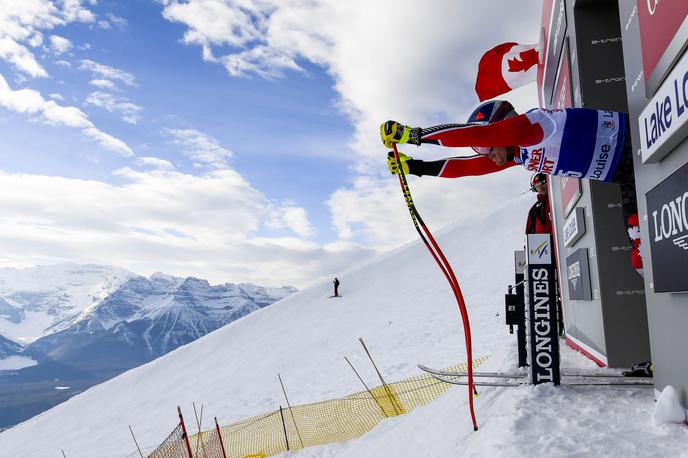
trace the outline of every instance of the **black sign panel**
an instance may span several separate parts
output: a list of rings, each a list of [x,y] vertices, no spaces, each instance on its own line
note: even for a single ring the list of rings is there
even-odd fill
[[[569,295],[570,300],[591,300],[592,298],[588,259],[588,252],[586,248],[582,248],[577,250],[566,258],[566,264],[567,268],[566,272]]]
[[[530,362],[532,384],[550,383],[559,384],[559,356],[556,305],[556,295],[553,265],[528,265],[528,287],[530,334]]]
[[[688,163],[684,165],[646,194],[648,215],[648,223],[650,231],[650,245],[652,257],[654,292],[671,292],[688,291]]]
[[[534,384],[551,383],[558,385],[560,381],[559,360],[559,348],[557,322],[556,293],[554,270],[550,256],[537,256],[539,252],[543,253],[551,247],[551,237],[547,237],[543,242],[541,234],[532,234],[527,236],[528,261],[527,272],[528,321],[530,336],[530,349],[529,353],[531,382]]]

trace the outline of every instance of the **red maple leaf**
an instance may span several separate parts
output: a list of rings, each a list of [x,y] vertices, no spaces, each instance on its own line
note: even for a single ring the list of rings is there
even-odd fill
[[[517,72],[526,71],[534,65],[538,64],[538,54],[537,49],[532,48],[522,52],[516,57],[507,61],[508,65],[508,72]]]

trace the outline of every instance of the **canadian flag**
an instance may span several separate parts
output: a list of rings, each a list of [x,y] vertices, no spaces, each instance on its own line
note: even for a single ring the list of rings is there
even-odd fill
[[[522,45],[512,42],[499,45],[485,53],[479,63],[478,73],[475,88],[480,101],[490,99],[536,80],[537,76],[537,65],[539,60],[538,45]]]

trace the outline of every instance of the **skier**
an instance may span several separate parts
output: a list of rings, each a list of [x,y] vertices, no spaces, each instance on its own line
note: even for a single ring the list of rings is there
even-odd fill
[[[627,113],[581,108],[569,108],[562,110],[533,109],[524,114],[519,115],[508,101],[493,100],[480,104],[470,116],[467,124],[447,124],[424,128],[412,128],[393,121],[384,122],[380,128],[383,144],[389,148],[393,143],[421,145],[427,143],[448,147],[470,146],[479,155],[486,156],[498,166],[504,166],[511,163],[520,164],[532,172],[617,183],[621,187],[624,221],[628,227],[630,218],[637,213],[637,205]],[[410,160],[399,157],[403,167]],[[391,171],[395,174],[393,165],[388,163]]]
[[[552,230],[547,183],[547,175],[542,173],[535,173],[531,179],[531,190],[537,193],[537,201],[530,209],[528,215],[525,232],[527,234],[551,234]]]
[[[334,293],[333,297],[339,297],[338,292],[338,288],[340,283],[338,279],[338,278],[334,277],[336,278],[333,281],[334,289]]]

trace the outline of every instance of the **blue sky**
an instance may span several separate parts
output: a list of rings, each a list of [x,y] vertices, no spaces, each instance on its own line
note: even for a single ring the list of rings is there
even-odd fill
[[[146,275],[156,271],[207,278],[214,282],[242,281],[303,286],[414,237],[395,183],[386,173],[385,152],[376,134],[380,122],[390,117],[417,124],[462,119],[477,101],[471,87],[480,53],[503,41],[535,42],[541,2],[529,0],[518,8],[506,0],[497,1],[512,12],[505,18],[492,18],[494,8],[467,2],[435,0],[428,3],[379,1],[375,3],[289,0],[139,0],[133,1],[79,0],[0,0],[0,203],[6,210],[0,219],[0,263],[9,267],[68,261],[113,264]],[[502,178],[458,183],[416,180],[417,198],[438,226],[474,216],[504,200],[483,190],[515,193],[526,176],[507,171]],[[533,88],[510,99],[527,107],[535,104]],[[495,27],[488,38],[477,24],[479,18],[490,18]]]

